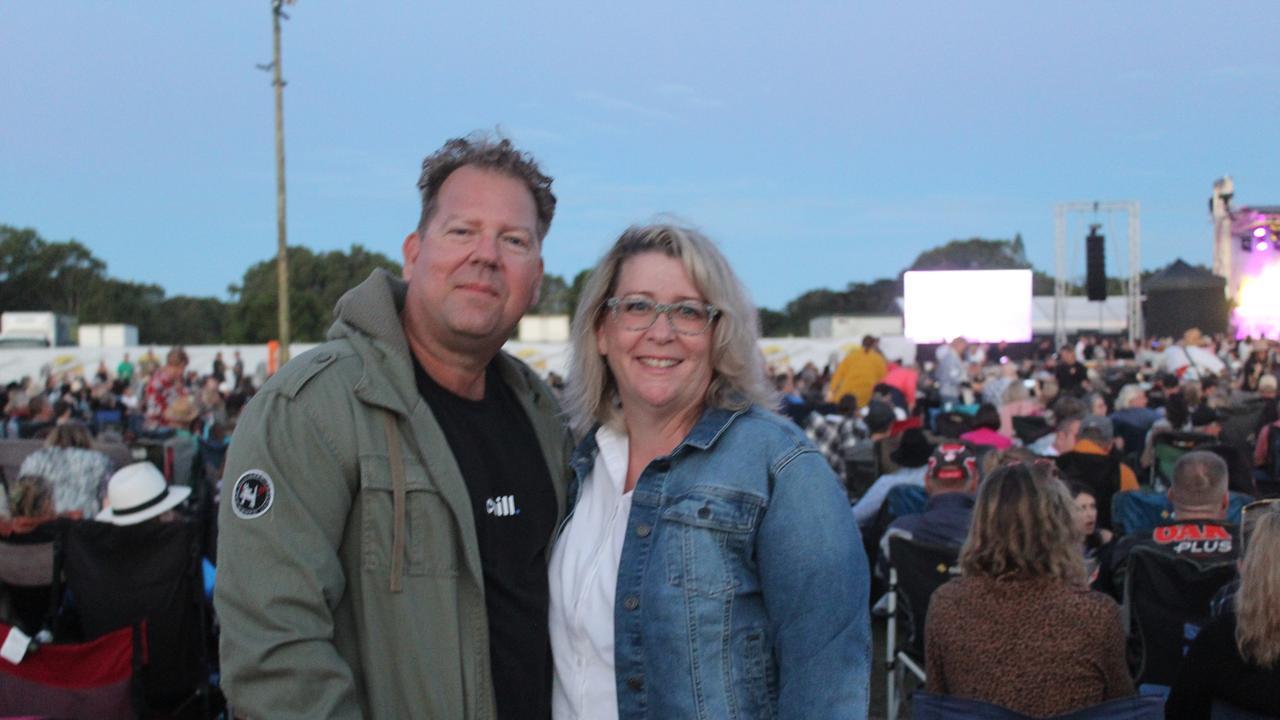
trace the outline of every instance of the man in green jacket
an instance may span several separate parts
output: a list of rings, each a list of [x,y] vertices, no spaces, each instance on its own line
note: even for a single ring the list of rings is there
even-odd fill
[[[570,442],[551,391],[526,366],[499,350],[536,298],[542,275],[541,246],[555,210],[550,178],[508,142],[475,137],[452,140],[423,162],[421,219],[403,243],[403,280],[380,270],[340,299],[328,342],[294,359],[271,379],[247,407],[237,427],[227,463],[219,517],[219,566],[215,605],[221,624],[222,687],[236,715],[254,718],[550,718],[550,674],[546,565],[554,532],[563,516]]]

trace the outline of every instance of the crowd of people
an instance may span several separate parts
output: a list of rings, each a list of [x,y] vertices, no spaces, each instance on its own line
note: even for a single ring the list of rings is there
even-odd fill
[[[1264,714],[1280,714],[1279,477],[1275,341],[1187,335],[1138,343],[1086,334],[1065,345],[947,342],[916,357],[885,357],[875,336],[825,366],[769,367],[760,349],[757,312],[725,257],[703,233],[674,223],[631,226],[608,248],[583,287],[573,326],[568,376],[544,379],[500,349],[536,298],[542,275],[541,248],[556,207],[550,178],[507,140],[454,139],[423,162],[421,218],[403,242],[404,273],[376,272],[340,300],[328,341],[294,359],[263,384],[247,376],[238,356],[194,370],[180,347],[86,377],[26,379],[5,388],[4,442],[27,443],[19,471],[5,478],[0,536],[20,535],[51,519],[206,523],[207,580],[218,631],[218,679],[235,716],[503,718],[867,717],[871,676],[871,627],[905,543],[922,543],[952,553],[958,577],[936,590],[923,642],[928,691],[1046,717],[1148,692],[1166,696],[1169,717],[1201,718],[1219,701]],[[1195,620],[1162,657],[1149,637],[1141,649],[1122,611],[1152,554],[1192,570],[1231,568]]]

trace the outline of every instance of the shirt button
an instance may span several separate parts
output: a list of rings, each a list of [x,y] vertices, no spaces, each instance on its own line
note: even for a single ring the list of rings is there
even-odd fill
[[[321,353],[316,356],[315,361],[316,364],[322,364],[328,362],[333,358],[332,353]]]
[[[638,597],[634,596],[629,596],[624,599],[623,605],[626,610],[633,611],[639,607],[640,602]]]
[[[643,689],[644,685],[644,681],[642,676],[630,676],[626,682],[628,688],[634,691],[639,691]]]
[[[639,523],[636,528],[636,535],[641,538],[648,537],[651,533],[652,529],[650,525],[643,523]]]

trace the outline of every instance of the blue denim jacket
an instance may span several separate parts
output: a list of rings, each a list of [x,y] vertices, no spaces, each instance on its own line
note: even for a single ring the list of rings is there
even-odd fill
[[[867,561],[842,488],[825,461],[792,422],[758,407],[744,411],[708,410],[672,454],[652,461],[637,480],[620,563],[615,606],[615,656],[620,719],[866,718],[867,713],[870,652]],[[574,455],[570,501],[591,471],[597,452],[593,431],[580,445]]]

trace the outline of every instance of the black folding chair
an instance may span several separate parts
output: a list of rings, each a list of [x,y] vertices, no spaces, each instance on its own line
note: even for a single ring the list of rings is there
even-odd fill
[[[1235,562],[1230,560],[1213,562],[1200,561],[1163,552],[1154,547],[1137,546],[1129,554],[1124,586],[1122,610],[1128,644],[1130,665],[1137,684],[1172,685],[1179,665],[1199,629],[1210,620],[1210,601],[1221,587],[1236,576]]]
[[[7,615],[0,620],[16,626],[32,637],[50,624],[54,608],[53,581],[54,532],[52,524],[44,524],[27,533],[15,533],[0,541],[0,593],[7,608]]]
[[[1180,457],[1188,452],[1215,444],[1216,440],[1213,436],[1201,433],[1165,431],[1155,435],[1152,442],[1154,459],[1152,463],[1149,485],[1156,490],[1167,490],[1171,485],[1174,467]]]
[[[128,527],[91,521],[61,521],[55,551],[55,574],[74,599],[74,613],[66,612],[56,634],[61,639],[91,639],[120,628],[145,621],[147,628],[148,663],[140,675],[147,711],[176,714],[200,702],[207,717],[210,693],[209,630],[204,599],[200,551],[201,539],[198,525],[184,520],[169,522],[149,521]]]
[[[924,654],[925,644],[925,624],[930,598],[936,589],[960,573],[957,564],[959,548],[930,545],[902,536],[891,535],[889,539],[890,566],[886,658],[886,717],[890,720],[897,720],[903,698],[910,694],[906,684],[908,671],[915,678],[914,685],[922,685],[926,678]],[[903,634],[899,645],[899,632]]]

